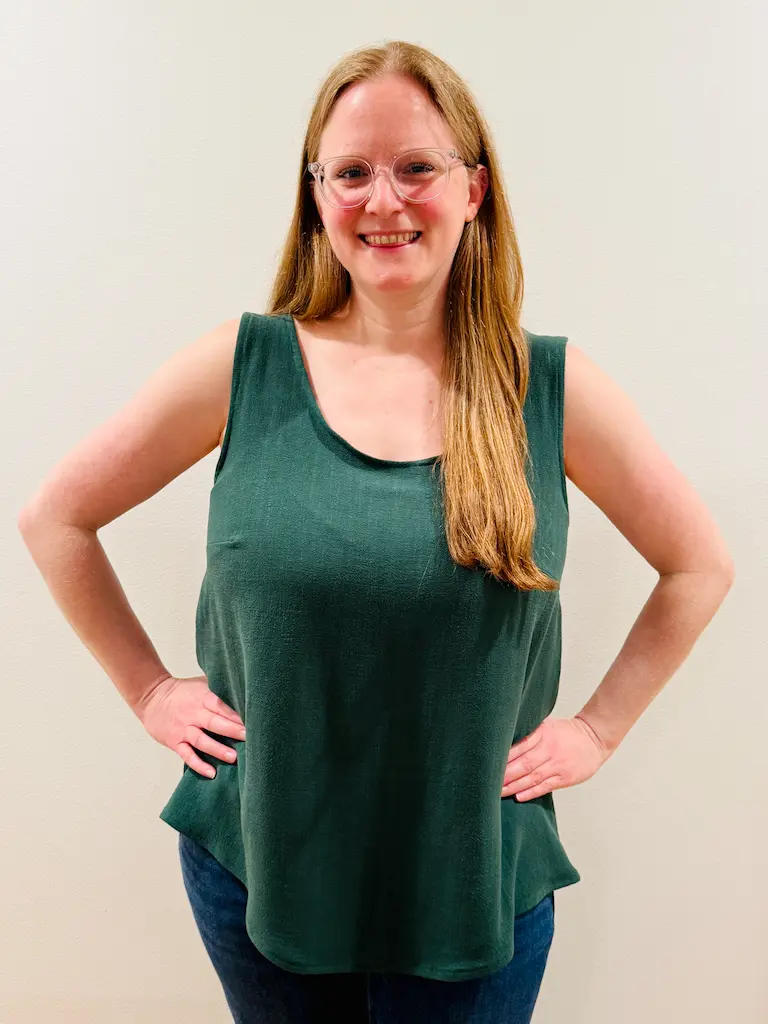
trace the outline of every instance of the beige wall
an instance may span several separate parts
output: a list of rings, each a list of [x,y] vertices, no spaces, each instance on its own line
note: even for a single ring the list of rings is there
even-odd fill
[[[164,3],[156,5],[6,4],[1,47],[4,107],[2,404],[5,438],[2,621],[4,655],[0,864],[0,1024],[222,1022],[230,1018],[183,893],[174,831],[157,818],[181,771],[181,761],[149,738],[56,608],[15,527],[21,505],[64,452],[120,406],[171,352],[224,319],[262,310],[289,218],[301,137],[315,87],[337,55],[362,43],[401,37],[430,46],[466,75],[495,131],[527,269],[525,327],[541,333],[564,334],[598,361],[636,399],[657,437],[706,500],[726,537],[737,568],[736,585],[688,659],[594,780],[556,795],[561,834],[583,882],[558,893],[555,938],[535,1024],[646,1024],[650,1021],[757,1024],[768,1019],[765,772],[766,319],[756,294],[766,271],[765,63],[766,17],[758,2],[507,2],[484,8],[443,0],[416,14],[412,3],[355,6],[354,28],[327,6]],[[99,534],[136,611],[172,673],[194,675],[194,607],[203,570],[207,500],[215,454]],[[602,678],[656,579],[654,573],[594,505],[571,486],[571,535],[563,588],[564,652],[559,715],[574,714]]]

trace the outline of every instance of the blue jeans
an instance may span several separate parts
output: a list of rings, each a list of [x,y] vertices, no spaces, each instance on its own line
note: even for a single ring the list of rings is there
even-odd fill
[[[285,970],[262,955],[249,938],[245,925],[247,890],[243,884],[198,843],[179,832],[179,849],[183,880],[201,938],[220,981],[235,1024],[312,1024],[327,1020],[359,1024],[530,1024],[554,934],[554,896],[552,892],[534,907],[516,917],[514,929],[515,954],[503,969],[477,979],[445,981],[395,973],[363,972],[307,975]]]

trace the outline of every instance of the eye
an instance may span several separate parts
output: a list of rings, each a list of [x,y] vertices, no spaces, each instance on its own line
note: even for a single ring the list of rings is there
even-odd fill
[[[430,174],[435,170],[434,166],[425,162],[419,161],[409,163],[406,167],[402,169],[401,173],[416,174]]]
[[[334,178],[340,179],[348,181],[363,175],[367,175],[367,168],[359,164],[348,164],[337,168],[333,167],[332,173]]]

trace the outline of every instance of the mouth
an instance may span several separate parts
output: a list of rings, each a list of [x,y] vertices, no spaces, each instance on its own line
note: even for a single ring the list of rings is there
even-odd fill
[[[422,231],[416,232],[401,232],[396,234],[367,236],[362,234],[358,235],[363,244],[371,248],[384,249],[399,249],[416,244],[422,235]],[[367,238],[390,238],[395,240],[389,242],[384,242],[368,241]],[[396,239],[408,239],[399,241]]]

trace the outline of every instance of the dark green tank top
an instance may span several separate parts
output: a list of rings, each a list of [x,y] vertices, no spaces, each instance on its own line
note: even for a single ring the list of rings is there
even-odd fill
[[[581,880],[559,840],[552,794],[521,803],[500,795],[509,747],[541,724],[556,702],[561,662],[561,606],[558,592],[526,592],[454,563],[449,555],[440,510],[438,457],[403,462],[375,458],[356,449],[329,426],[314,398],[291,316],[243,313],[234,356],[230,412],[210,492],[206,568],[196,613],[196,652],[211,689],[241,715],[248,734],[242,743],[211,733],[239,751],[235,765],[201,753],[218,771],[212,781],[187,766],[159,818],[204,846],[248,891],[246,927],[253,944],[272,962],[295,973],[397,972],[448,981],[479,977],[503,968],[514,955],[514,919],[550,892]],[[526,334],[531,350],[531,379],[524,410],[531,456],[528,478],[536,506],[535,562],[558,580],[565,561],[568,512],[562,449],[565,338]]]

